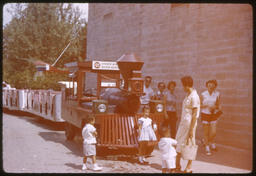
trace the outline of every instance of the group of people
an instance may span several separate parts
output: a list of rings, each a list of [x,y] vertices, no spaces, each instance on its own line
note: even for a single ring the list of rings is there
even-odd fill
[[[162,173],[169,173],[181,172],[186,173],[192,173],[192,160],[188,160],[186,167],[182,172],[181,167],[180,160],[182,156],[182,146],[190,139],[195,145],[195,134],[198,120],[201,110],[201,116],[204,132],[204,140],[206,152],[207,155],[211,155],[211,151],[216,151],[217,149],[214,141],[216,134],[216,124],[218,119],[215,114],[220,108],[220,96],[219,92],[215,90],[217,86],[217,80],[210,80],[206,82],[207,91],[202,92],[200,98],[196,90],[193,86],[193,79],[189,76],[185,76],[181,78],[181,82],[186,93],[186,95],[183,101],[180,121],[177,133],[176,130],[177,117],[176,110],[176,104],[177,98],[174,92],[176,85],[175,81],[170,81],[167,86],[168,91],[164,91],[166,87],[164,82],[158,82],[158,89],[155,93],[151,86],[152,77],[146,75],[145,79],[144,90],[144,95],[140,97],[141,106],[140,109],[143,113],[143,116],[138,119],[138,123],[139,159],[139,164],[146,164],[148,163],[145,158],[148,144],[153,142],[157,143],[156,129],[159,131],[160,137],[158,144],[159,149],[161,153],[162,163]],[[103,169],[96,164],[96,137],[97,133],[95,127],[93,126],[95,119],[90,115],[82,131],[82,135],[84,139],[84,156],[82,169],[86,170],[87,157],[92,157],[93,170],[99,170]],[[159,128],[155,125],[149,115],[150,113],[149,103],[151,99],[163,100],[167,116]]]
[[[196,90],[193,86],[193,79],[189,76],[182,77],[181,82],[186,93],[185,97],[182,104],[182,111],[179,126],[177,132],[176,131],[177,115],[176,110],[176,104],[177,98],[174,92],[176,86],[176,82],[170,81],[167,86],[168,91],[164,91],[166,87],[164,82],[158,82],[158,89],[155,93],[150,85],[152,80],[150,76],[145,76],[144,95],[140,97],[141,104],[141,108],[144,108],[144,119],[148,117],[147,124],[148,128],[151,126],[148,114],[145,111],[151,99],[163,100],[167,116],[159,129],[159,133],[161,137],[158,143],[158,146],[162,154],[162,173],[171,172],[179,172],[192,173],[192,160],[188,160],[186,168],[182,172],[181,169],[180,160],[182,156],[182,147],[189,139],[195,145],[195,134],[197,125],[197,121],[201,113],[201,121],[203,125],[204,142],[206,155],[211,155],[213,151],[217,151],[216,145],[214,141],[216,134],[216,126],[219,115],[215,115],[222,111],[220,111],[220,93],[216,90],[217,84],[217,80],[208,80],[206,83],[207,90],[203,91],[200,96],[198,94]],[[138,151],[146,151],[142,148],[146,146],[145,141],[156,140],[152,132],[156,131],[154,127],[153,130],[147,130],[148,137],[139,138],[139,146],[141,149]],[[139,153],[139,162],[145,165],[145,158],[142,157],[143,153]],[[142,128],[145,126],[142,122]],[[142,141],[144,145],[140,145]],[[143,136],[146,136],[144,131]]]

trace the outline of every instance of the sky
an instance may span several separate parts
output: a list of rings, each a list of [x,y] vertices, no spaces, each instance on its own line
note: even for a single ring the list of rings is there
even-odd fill
[[[11,20],[12,16],[7,11],[8,8],[11,8],[11,3],[8,3],[4,5],[3,8],[3,25],[8,24]],[[79,7],[82,12],[81,18],[82,17],[83,18],[86,18],[86,21],[88,21],[88,3],[72,3],[76,6]]]

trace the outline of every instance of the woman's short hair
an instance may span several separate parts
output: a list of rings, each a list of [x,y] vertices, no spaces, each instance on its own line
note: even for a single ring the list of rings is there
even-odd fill
[[[185,76],[181,78],[181,81],[184,87],[193,87],[193,80],[191,76]]]
[[[206,86],[207,88],[209,83],[213,83],[215,86],[216,89],[217,85],[218,85],[216,80],[209,80],[206,82]]]
[[[152,77],[150,76],[145,76],[145,79],[149,79],[152,80]]]
[[[170,81],[168,84],[167,88],[170,89],[170,86],[173,85],[174,85],[175,88],[176,86],[176,82],[174,81]]]
[[[166,86],[164,82],[159,82],[158,85],[158,89],[162,83],[163,87],[164,85],[164,89]]]

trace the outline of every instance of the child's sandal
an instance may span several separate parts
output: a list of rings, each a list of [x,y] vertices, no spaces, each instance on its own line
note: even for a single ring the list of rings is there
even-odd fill
[[[192,170],[184,170],[183,173],[192,173]]]

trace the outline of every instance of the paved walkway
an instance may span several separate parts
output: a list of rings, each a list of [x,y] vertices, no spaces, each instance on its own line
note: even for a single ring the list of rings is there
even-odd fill
[[[198,153],[196,161],[193,161],[192,170],[193,168],[193,173],[250,173],[252,169],[252,153],[242,150],[234,148],[218,145],[217,144],[218,150],[218,151],[214,153],[210,156],[205,155],[204,152],[203,148],[200,144],[199,146]],[[149,158],[148,159],[149,162],[156,167],[160,169],[162,167],[159,163],[160,158],[160,154],[159,150],[154,150],[152,154],[153,156]],[[182,170],[184,170],[187,162],[181,159]]]
[[[217,144],[218,151],[217,152],[213,152],[211,156],[207,156],[205,153],[203,146],[201,142],[197,141],[197,145],[199,146],[197,155],[197,159],[193,162],[192,167],[193,173],[249,173],[252,171],[253,167],[252,160],[253,162],[253,153],[249,151]],[[146,159],[149,161],[149,165],[154,168],[160,171],[161,171],[161,158],[160,152],[157,148],[152,152],[152,156]],[[181,159],[181,162],[182,170],[184,170],[187,163],[188,162]]]

